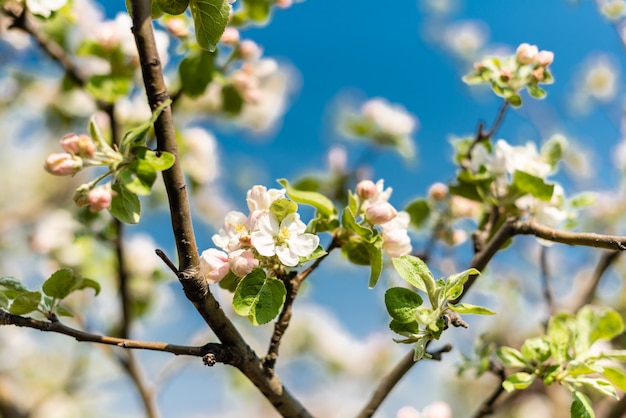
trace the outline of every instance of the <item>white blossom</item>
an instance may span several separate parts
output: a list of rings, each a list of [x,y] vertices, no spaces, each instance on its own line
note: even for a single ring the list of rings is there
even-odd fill
[[[276,255],[283,265],[292,267],[298,265],[300,257],[306,257],[313,253],[319,244],[319,237],[313,234],[305,233],[306,225],[301,221],[298,213],[292,213],[286,216],[279,225],[275,215],[270,212],[265,212],[257,220],[257,230],[252,233],[251,238],[252,244],[260,255],[268,257]]]
[[[51,16],[52,12],[56,11],[63,7],[67,2],[67,0],[26,0],[26,4],[29,11],[34,14],[47,18]]]
[[[249,245],[250,241],[250,232],[249,218],[241,212],[235,211],[231,211],[226,214],[223,225],[218,234],[213,235],[212,239],[215,245],[229,252],[240,249],[244,245]]]
[[[383,249],[391,258],[398,257],[409,254],[412,250],[411,241],[408,235],[408,229],[410,221],[410,215],[404,211],[399,211],[394,219],[382,225]]]

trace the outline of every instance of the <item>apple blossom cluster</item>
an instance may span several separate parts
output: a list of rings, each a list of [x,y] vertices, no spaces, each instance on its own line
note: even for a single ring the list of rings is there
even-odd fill
[[[248,215],[238,211],[231,211],[226,215],[222,228],[212,238],[214,244],[221,249],[211,248],[202,252],[200,263],[201,272],[209,283],[219,283],[230,271],[237,277],[244,277],[257,268],[265,268],[269,270],[285,267],[295,267],[302,263],[300,259],[310,257],[319,245],[319,237],[306,232],[306,225],[301,221],[300,216],[296,211],[298,205],[286,199],[286,189],[269,189],[260,185],[255,185],[247,193]],[[276,210],[277,207],[291,207],[285,211]]]
[[[55,176],[73,176],[84,168],[91,166],[98,166],[117,167],[123,160],[122,155],[107,144],[97,144],[90,136],[83,134],[79,135],[72,133],[61,138],[60,143],[65,153],[52,153],[46,158],[44,169]],[[82,184],[75,192],[74,201],[78,207],[88,206],[91,212],[98,212],[110,207],[114,193],[109,184],[97,186],[98,181]]]
[[[547,142],[540,154],[534,143],[529,142],[524,146],[512,146],[502,139],[497,141],[491,154],[482,143],[472,149],[470,167],[475,173],[485,169],[494,176],[491,193],[496,199],[505,200],[514,198],[515,207],[525,214],[531,216],[543,224],[550,226],[557,226],[568,218],[568,212],[563,208],[565,201],[563,190],[559,185],[545,183],[545,179],[554,172],[554,167],[558,159],[550,160],[550,154],[560,154],[566,145],[564,138],[560,137]]]
[[[382,249],[392,258],[398,257],[409,254],[412,250],[411,241],[408,235],[408,229],[410,221],[410,217],[408,213],[403,211],[397,211],[388,201],[392,192],[392,188],[384,188],[384,180],[380,179],[375,183],[370,180],[363,180],[358,183],[356,187],[357,210],[355,216],[356,217],[362,216],[362,220],[373,226],[380,226],[382,237]]]
[[[526,88],[531,96],[540,99],[546,97],[546,92],[539,85],[552,83],[553,79],[548,67],[554,60],[554,52],[543,50],[538,50],[537,46],[522,42],[517,48],[515,54],[507,57],[488,57],[474,64],[474,71],[462,79],[468,84],[475,84],[488,83],[496,94],[504,98],[514,106],[521,106],[520,90]]]
[[[417,118],[409,113],[401,105],[391,104],[381,98],[374,98],[365,102],[358,111],[348,116],[345,125],[346,133],[350,136],[364,138],[369,138],[379,145],[396,147],[403,156],[410,158],[414,156],[415,152],[415,147],[412,138],[418,126]]]

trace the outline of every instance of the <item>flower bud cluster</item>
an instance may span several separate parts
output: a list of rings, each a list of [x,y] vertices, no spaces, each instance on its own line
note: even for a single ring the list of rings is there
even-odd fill
[[[363,180],[358,183],[356,187],[357,212],[355,216],[361,216],[363,220],[373,226],[380,226],[383,240],[383,249],[391,258],[402,256],[410,253],[412,249],[410,238],[408,235],[408,228],[410,220],[408,213],[401,211],[397,211],[388,201],[392,192],[391,188],[384,188],[384,180],[381,179],[376,183],[370,180]]]
[[[63,137],[60,142],[65,153],[52,153],[46,159],[44,166],[45,170],[56,176],[73,176],[84,168],[92,166],[107,166],[113,170],[123,159],[122,155],[106,144],[96,143],[90,136],[83,134],[79,135],[72,133]],[[115,194],[110,184],[96,186],[98,181],[86,183],[76,189],[73,199],[78,207],[88,206],[93,213],[109,208]]]
[[[222,228],[212,238],[214,244],[222,250],[212,248],[202,251],[200,269],[208,283],[218,283],[230,272],[237,277],[243,277],[258,268],[274,269],[278,266],[295,267],[299,265],[301,257],[309,257],[319,246],[319,236],[305,232],[306,226],[301,220],[297,212],[288,213],[282,220],[271,210],[272,204],[278,200],[286,199],[285,189],[268,189],[264,186],[256,185],[247,192],[248,215],[237,211],[231,211],[226,215]]]
[[[522,104],[519,94],[522,89],[526,88],[531,96],[539,99],[545,97],[546,93],[538,84],[550,84],[554,81],[548,68],[554,59],[554,53],[546,50],[539,50],[537,46],[522,42],[517,48],[515,54],[507,57],[490,57],[474,64],[474,71],[463,78],[466,83],[471,84],[489,83],[496,94],[506,99],[515,106]]]

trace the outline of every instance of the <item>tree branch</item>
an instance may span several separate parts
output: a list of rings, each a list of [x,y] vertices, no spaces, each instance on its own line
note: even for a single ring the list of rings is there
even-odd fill
[[[544,297],[548,306],[549,311],[551,316],[557,312],[557,308],[554,302],[554,300],[550,286],[550,273],[548,263],[548,247],[544,246],[541,246],[540,251],[540,263],[541,279]]]
[[[194,234],[187,190],[178,154],[171,108],[167,106],[154,124],[158,150],[172,153],[176,158],[174,165],[162,173],[167,193],[171,217],[171,222],[179,259],[179,279],[188,298],[222,343],[240,352],[244,361],[235,366],[257,387],[281,415],[292,417],[311,417],[310,413],[287,391],[276,375],[265,370],[258,356],[247,344],[233,324],[227,317],[210,291],[209,286],[199,272],[199,256]],[[152,24],[150,0],[131,0],[133,31],[138,51],[145,88],[150,106],[153,110],[169,99],[156,46]]]
[[[276,320],[273,334],[271,338],[267,354],[262,361],[265,367],[272,371],[278,358],[279,347],[285,332],[289,325],[292,315],[292,307],[302,282],[319,266],[322,261],[331,251],[339,246],[339,242],[334,236],[326,251],[325,255],[315,260],[307,269],[303,270],[300,274],[289,277],[286,284],[287,290],[287,294],[285,302],[277,320]]]
[[[603,253],[589,281],[583,286],[578,294],[574,299],[573,312],[577,312],[582,307],[592,302],[600,282],[605,273],[608,269],[619,257],[623,253],[620,251],[612,251]]]
[[[501,366],[495,366],[492,362],[490,365],[490,370],[499,377],[499,384],[492,393],[492,395],[486,400],[485,400],[476,413],[472,418],[481,418],[489,415],[493,413],[495,408],[494,405],[497,400],[505,391],[502,383],[506,380],[506,376],[504,370]]]

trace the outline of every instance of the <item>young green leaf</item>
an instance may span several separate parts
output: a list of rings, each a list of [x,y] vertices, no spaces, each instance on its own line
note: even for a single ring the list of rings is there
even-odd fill
[[[228,23],[231,7],[227,0],[190,0],[189,4],[195,28],[196,40],[199,46],[203,49],[214,51]]]
[[[407,323],[402,323],[392,318],[389,325],[390,330],[398,334],[406,337],[410,337],[419,334],[420,331],[419,324],[415,321]]]
[[[385,304],[388,312],[391,317],[399,322],[404,323],[414,322],[416,319],[416,308],[423,304],[423,299],[415,292],[409,289],[399,287],[395,287],[387,290],[385,294]]]
[[[595,415],[592,406],[591,402],[588,397],[581,392],[575,390],[572,394],[574,399],[571,405],[570,410],[570,418],[595,418]]]
[[[92,279],[86,278],[81,278],[81,279],[78,285],[74,290],[81,290],[89,288],[93,289],[95,292],[95,296],[96,296],[100,293],[101,287],[99,283]]]
[[[560,363],[570,360],[570,348],[573,346],[572,341],[573,340],[572,321],[568,314],[558,314],[550,318],[547,330],[547,334],[550,344],[550,350],[555,360]]]
[[[68,296],[77,285],[80,279],[75,275],[71,269],[65,268],[66,269],[61,269],[55,272],[43,283],[42,288],[45,295],[58,299],[63,299]]]
[[[188,6],[189,2],[188,0],[153,0],[153,3],[156,3],[159,8],[164,12],[173,15],[178,15],[184,13]]]
[[[297,212],[298,207],[296,203],[290,200],[285,198],[275,200],[270,207],[270,211],[275,215],[279,223],[289,214]]]
[[[382,240],[379,239],[373,243],[366,244],[366,247],[369,254],[370,264],[370,275],[368,283],[368,287],[371,289],[375,287],[382,271],[383,261],[382,248]]]
[[[5,291],[0,290],[0,308],[2,308],[7,309],[9,305],[9,299],[3,292]]]
[[[538,363],[542,363],[551,357],[550,344],[546,337],[534,337],[526,340],[523,344],[521,348],[521,353],[525,359],[532,360]]]
[[[113,183],[112,190],[116,193],[113,197],[109,211],[111,215],[122,222],[130,224],[135,224],[139,222],[141,207],[139,199],[137,195],[119,184],[120,183]]]
[[[546,201],[550,200],[554,191],[554,184],[547,184],[544,179],[519,170],[516,170],[513,174],[513,184],[520,192],[529,194],[541,200]]]
[[[460,303],[456,304],[448,304],[449,308],[454,311],[461,314],[467,314],[488,315],[494,315],[496,312],[484,307],[479,306],[466,303]]]
[[[619,398],[613,385],[607,380],[599,377],[595,378],[584,377],[580,377],[570,378],[566,379],[570,382],[575,382],[576,384],[580,384],[585,385],[596,390],[601,393],[607,396],[611,397],[615,399],[619,399]]]
[[[528,366],[527,362],[523,355],[517,350],[510,347],[504,346],[496,349],[496,355],[505,366],[510,367],[522,368]]]
[[[403,279],[420,290],[424,291],[430,297],[435,292],[435,281],[431,272],[425,263],[417,257],[409,255],[405,255],[397,258],[393,258],[392,262],[396,270]]]
[[[9,308],[9,312],[16,315],[23,315],[37,310],[42,297],[41,293],[37,291],[28,291],[23,293],[22,293],[15,298]]]
[[[314,207],[319,213],[325,216],[330,216],[336,212],[335,207],[331,200],[322,194],[315,192],[298,190],[292,187],[286,179],[279,179],[278,183],[285,187],[287,193],[293,201]]]
[[[626,391],[626,373],[622,368],[608,366],[604,366],[602,373],[612,384],[622,391]]]
[[[163,151],[157,152],[150,149],[146,147],[141,146],[139,147],[135,147],[132,151],[136,158],[144,161],[152,167],[156,171],[163,171],[168,169],[173,166],[175,160],[175,156],[168,152]]]
[[[16,279],[12,277],[2,277],[0,280],[0,287],[4,287],[6,289],[1,292],[9,299],[14,299],[22,293],[28,292],[29,289],[22,283]]]
[[[317,259],[326,255],[327,253],[322,247],[318,245],[318,247],[309,255],[305,257],[300,257],[299,260],[299,264],[303,264],[309,261],[311,261]]]
[[[423,337],[414,343],[413,347],[414,353],[413,357],[413,361],[416,362],[425,357],[426,353],[426,346],[429,340],[428,338]]]
[[[183,58],[179,66],[179,77],[182,91],[189,97],[197,97],[203,94],[209,84],[213,80],[214,66],[214,61],[217,56],[217,52],[210,52],[206,50],[193,51]]]
[[[119,175],[119,179],[124,188],[129,191],[138,195],[149,195],[151,192],[152,186],[156,180],[157,176],[157,172],[149,163],[142,159],[136,159]]]
[[[86,86],[87,91],[95,98],[98,100],[109,103],[113,103],[120,98],[126,96],[131,90],[133,84],[131,79],[127,77],[104,75],[95,75],[90,77]]]
[[[343,227],[350,231],[354,232],[366,241],[370,241],[375,235],[374,230],[366,226],[360,224],[356,222],[355,216],[353,211],[350,207],[346,207],[343,211],[341,215],[341,222]]]
[[[423,199],[417,199],[410,203],[406,206],[405,211],[409,214],[410,218],[410,224],[414,227],[418,229],[422,227],[424,223],[430,214],[430,208],[427,201]]]
[[[247,316],[254,325],[261,325],[269,322],[277,316],[285,300],[286,294],[286,290],[282,281],[274,277],[266,278],[265,272],[261,269],[256,269],[240,280],[233,296],[233,306],[236,313],[243,316]]]
[[[515,390],[522,390],[528,388],[535,379],[536,375],[524,372],[517,372],[508,377],[502,384],[503,388],[509,393]]]

